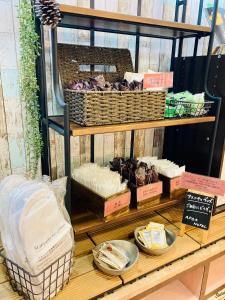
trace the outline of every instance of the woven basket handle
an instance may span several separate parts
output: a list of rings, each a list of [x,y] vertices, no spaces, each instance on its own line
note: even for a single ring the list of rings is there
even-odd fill
[[[96,76],[102,73],[107,81],[113,82],[123,79],[126,71],[132,72],[133,70],[132,62],[130,52],[128,49],[119,49],[113,48],[97,47],[83,46],[63,44],[58,44],[58,57],[59,69],[62,82],[64,87],[70,80],[83,79],[87,79],[90,77]],[[112,66],[108,69],[114,70],[109,72],[108,72],[103,69],[98,71],[90,70],[85,71],[81,70],[81,65],[90,66],[94,66],[98,65],[105,66]]]

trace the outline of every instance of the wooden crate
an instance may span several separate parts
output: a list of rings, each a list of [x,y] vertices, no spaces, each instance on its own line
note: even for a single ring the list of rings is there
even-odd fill
[[[162,182],[160,180],[159,182],[153,183],[143,186],[135,188],[132,189],[132,206],[138,209],[143,209],[151,207],[160,203],[160,199],[162,194],[163,188]]]
[[[170,199],[174,199],[175,198],[184,196],[187,190],[183,188],[180,187],[180,176],[173,178],[172,179],[160,174],[159,177],[161,181],[162,179],[163,185],[163,196],[168,197],[170,197]]]
[[[77,202],[71,205],[77,209],[86,209],[90,210],[100,217],[107,221],[122,215],[129,212],[129,208],[131,200],[131,193],[128,189],[125,191],[106,198],[103,197],[97,194],[93,191],[83,185],[79,183],[72,179],[72,191],[73,199]]]

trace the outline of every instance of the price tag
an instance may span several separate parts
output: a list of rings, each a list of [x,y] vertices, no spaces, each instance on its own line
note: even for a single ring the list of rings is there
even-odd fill
[[[173,72],[164,72],[160,73],[148,73],[144,74],[144,81],[143,85],[144,89],[151,88],[168,88],[173,87]]]
[[[160,180],[159,182],[153,183],[140,187],[137,188],[137,201],[140,202],[147,199],[151,198],[158,195],[162,194],[162,183]]]
[[[105,203],[104,213],[104,217],[105,217],[127,206],[129,206],[131,197],[131,192],[128,192],[121,194],[112,199],[107,200]]]

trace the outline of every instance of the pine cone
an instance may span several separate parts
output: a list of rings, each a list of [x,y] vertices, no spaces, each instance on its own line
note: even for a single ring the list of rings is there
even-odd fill
[[[45,25],[52,26],[50,27],[55,28],[61,20],[61,14],[59,8],[59,4],[56,3],[55,0],[35,0],[34,8],[37,15],[39,17],[42,24]]]

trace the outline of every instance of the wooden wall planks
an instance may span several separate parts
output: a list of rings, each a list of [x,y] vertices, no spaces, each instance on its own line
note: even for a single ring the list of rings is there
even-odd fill
[[[1,24],[0,29],[0,178],[12,172],[20,173],[25,171],[26,165],[25,159],[24,136],[24,121],[23,106],[19,97],[18,82],[18,77],[19,29],[17,16],[17,6],[20,0],[0,0],[0,20]],[[164,71],[169,70],[170,57],[171,53],[171,42],[157,39],[145,38],[140,38],[139,71],[143,71],[149,68],[156,71],[160,70]],[[119,132],[114,134],[98,135],[95,136],[95,161],[102,165],[106,165],[115,155],[129,157],[130,153],[130,144],[131,132],[123,133]],[[162,152],[163,138],[163,129],[149,129],[145,130],[140,130],[135,132],[135,156],[146,155],[157,155],[161,156]],[[168,20],[173,20],[174,14],[175,0],[142,0],[141,15],[156,18]],[[135,48],[135,37],[111,34],[95,33],[95,45],[129,48],[131,52],[134,64]],[[52,173],[54,178],[63,175],[64,169],[63,152],[64,150],[62,137],[58,136],[53,130],[50,130],[51,155]],[[82,163],[90,161],[90,136],[71,138],[71,146],[72,168],[73,169]],[[136,15],[137,11],[138,0],[94,0],[95,8],[126,13]],[[46,56],[46,65],[48,108],[50,114],[56,114],[62,111],[57,107],[52,89],[50,49],[50,42],[49,31],[45,28]],[[66,43],[76,43],[89,45],[90,41],[90,36],[89,31],[64,29],[60,29],[58,35],[59,41]],[[188,0],[187,15],[187,22],[192,23],[196,22],[197,17],[196,4],[196,0]],[[58,0],[59,3],[90,7],[90,0]],[[184,42],[183,55],[192,55],[194,40]],[[198,55],[206,54],[207,44],[207,39],[201,39],[199,45]],[[220,6],[225,7],[225,0],[220,0]],[[203,13],[203,24],[208,23]]]
[[[16,1],[4,1],[0,0],[0,17],[1,21],[0,30],[0,103],[0,148],[1,152],[0,157],[0,178],[11,173],[24,173],[26,168],[23,122],[22,105],[19,95],[18,72],[18,23],[16,17]]]

